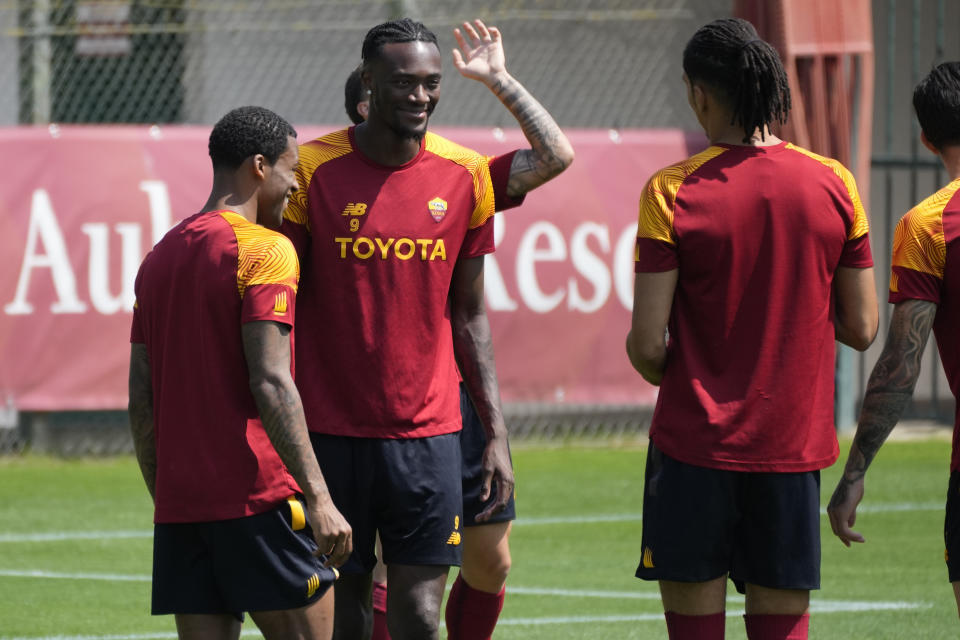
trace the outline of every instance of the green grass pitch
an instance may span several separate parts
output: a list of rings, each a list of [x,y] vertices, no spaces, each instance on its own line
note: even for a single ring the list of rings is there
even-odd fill
[[[175,637],[172,617],[149,616],[149,578],[151,562],[150,505],[133,458],[70,461],[28,456],[0,459],[0,640],[140,640]],[[656,587],[632,577],[639,557],[641,490],[645,450],[640,446],[569,442],[562,446],[519,445],[514,450],[520,516],[510,538],[514,561],[505,604],[496,639],[666,639]],[[856,528],[867,537],[867,543],[847,550],[832,535],[823,516],[823,589],[812,596],[811,639],[943,639],[960,637],[960,623],[943,562],[942,514],[948,470],[949,442],[938,440],[888,442],[869,471],[866,500]],[[727,638],[743,639],[742,600],[731,588],[728,600]],[[840,470],[838,464],[823,473],[821,502],[825,505]],[[243,637],[260,637],[249,620]]]

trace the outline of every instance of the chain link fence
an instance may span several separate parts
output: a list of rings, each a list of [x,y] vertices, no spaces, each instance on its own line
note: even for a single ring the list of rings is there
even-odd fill
[[[457,74],[452,65],[453,27],[474,16],[502,29],[508,67],[565,127],[630,128],[695,127],[686,110],[680,63],[683,45],[699,25],[730,13],[733,0],[500,0],[465,4],[448,0],[0,0],[0,126],[57,123],[212,123],[231,108],[244,104],[260,104],[276,111],[295,124],[344,124],[343,84],[348,72],[359,64],[363,36],[372,25],[406,14],[420,20],[437,33],[444,61],[443,99],[432,120],[436,125],[513,127],[512,117],[488,91]],[[132,452],[125,411],[101,412],[22,413],[0,427],[0,452],[17,452],[25,447],[71,455]],[[598,437],[631,438],[644,432],[650,418],[633,407],[516,405],[504,408],[515,439]]]
[[[453,71],[449,53],[455,45],[451,30],[465,19],[479,17],[502,30],[510,69],[566,127],[674,127],[694,124],[676,105],[686,99],[680,79],[680,51],[697,26],[731,11],[731,0],[505,0],[473,3],[468,10],[459,2],[440,0],[271,0],[0,0],[0,125],[39,123],[213,123],[226,111],[242,104],[258,104],[274,109],[295,123],[343,123],[342,88],[345,77],[359,62],[363,35],[374,24],[405,14],[419,19],[438,34],[447,72],[442,103],[433,121],[443,125],[506,126],[513,122],[499,103]]]

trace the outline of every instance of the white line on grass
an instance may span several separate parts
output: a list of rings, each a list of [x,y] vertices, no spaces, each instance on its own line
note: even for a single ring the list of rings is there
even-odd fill
[[[588,624],[634,622],[651,622],[663,620],[663,613],[626,615],[545,617],[535,618],[501,618],[497,626],[539,626],[565,624]],[[810,604],[811,613],[840,613],[928,608],[933,606],[927,603],[846,601],[821,601],[813,600]],[[157,633],[120,635],[44,636],[20,637],[0,637],[0,640],[164,640],[177,637],[176,633],[166,632]],[[262,636],[254,629],[244,629],[241,636]],[[742,609],[734,610],[727,609],[727,615],[731,617],[739,616],[744,613]],[[539,591],[556,595],[563,590],[545,589]],[[615,597],[622,597],[623,592],[606,592]],[[520,593],[519,588],[511,587],[511,593]]]
[[[120,531],[70,531],[27,533],[0,533],[0,543],[13,543],[82,540],[133,539],[152,538],[153,534],[152,530],[122,530]],[[519,527],[564,524],[580,524],[626,522],[637,522],[642,520],[641,514],[637,513],[595,515],[519,518],[513,524]],[[866,504],[858,507],[858,513],[884,513],[922,511],[942,511],[945,504],[937,502],[913,503]],[[820,512],[825,515],[825,507]]]
[[[133,575],[98,573],[76,573],[54,572],[39,570],[14,570],[0,569],[0,576],[9,577],[52,579],[81,580],[117,581],[126,582],[150,582],[152,578],[147,575]]]
[[[511,595],[539,595],[582,598],[659,600],[660,595],[654,591],[569,590],[565,589],[516,586],[511,585],[509,589]],[[853,601],[812,599],[810,605],[812,612],[823,613],[854,611],[889,610],[927,608],[931,607],[929,603],[897,601],[888,602],[878,601]],[[38,570],[14,570],[0,569],[0,576],[9,577],[74,580],[88,580],[130,582],[151,582],[151,577],[147,575],[113,574],[101,573],[75,573],[53,572]],[[737,603],[742,601],[742,596],[730,595],[728,602]],[[1,637],[0,640],[11,640]]]
[[[150,530],[137,530],[135,531],[71,531],[28,533],[10,533],[0,534],[0,542],[35,542],[94,539],[94,540],[107,539],[152,538],[154,532]]]

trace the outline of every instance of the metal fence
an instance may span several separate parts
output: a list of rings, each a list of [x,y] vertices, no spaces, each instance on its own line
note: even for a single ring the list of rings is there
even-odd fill
[[[343,123],[342,88],[347,73],[359,63],[363,35],[374,24],[406,13],[421,20],[438,34],[447,72],[442,104],[433,121],[438,124],[498,126],[513,122],[498,102],[455,74],[448,53],[455,45],[451,29],[464,20],[479,16],[502,30],[510,69],[566,126],[603,127],[676,127],[696,124],[677,105],[684,97],[679,65],[681,47],[699,24],[730,13],[731,0],[503,0],[465,4],[447,0],[388,1],[378,0],[24,0],[0,4],[0,124],[62,122],[212,123],[232,107],[250,103],[271,107],[295,123]]]

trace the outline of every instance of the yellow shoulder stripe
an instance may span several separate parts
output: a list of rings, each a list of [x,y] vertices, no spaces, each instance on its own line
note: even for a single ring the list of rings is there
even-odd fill
[[[727,149],[717,146],[712,146],[682,162],[665,168],[657,172],[650,178],[640,199],[637,237],[660,240],[671,245],[675,244],[673,229],[675,201],[679,190],[686,178],[710,160],[722,154]]]
[[[301,145],[299,149],[299,161],[296,173],[299,188],[291,197],[284,215],[285,219],[305,226],[309,229],[309,222],[307,212],[307,189],[316,170],[324,163],[352,152],[347,129],[342,129]]]
[[[787,143],[786,148],[796,151],[829,167],[842,181],[846,189],[854,210],[854,219],[848,234],[848,240],[856,239],[868,233],[869,226],[866,214],[858,193],[855,181],[851,172],[838,161],[832,158],[819,155],[801,147]]]
[[[425,150],[447,159],[466,168],[472,176],[474,192],[474,199],[475,205],[469,225],[471,229],[481,226],[495,213],[495,207],[493,187],[489,167],[490,158],[452,142],[440,136],[427,132],[425,139]]]
[[[248,287],[263,284],[283,284],[289,286],[296,292],[299,275],[299,263],[292,243],[283,235],[252,223],[232,212],[222,212],[221,215],[231,226],[237,239],[238,251],[237,283],[241,299]]]

